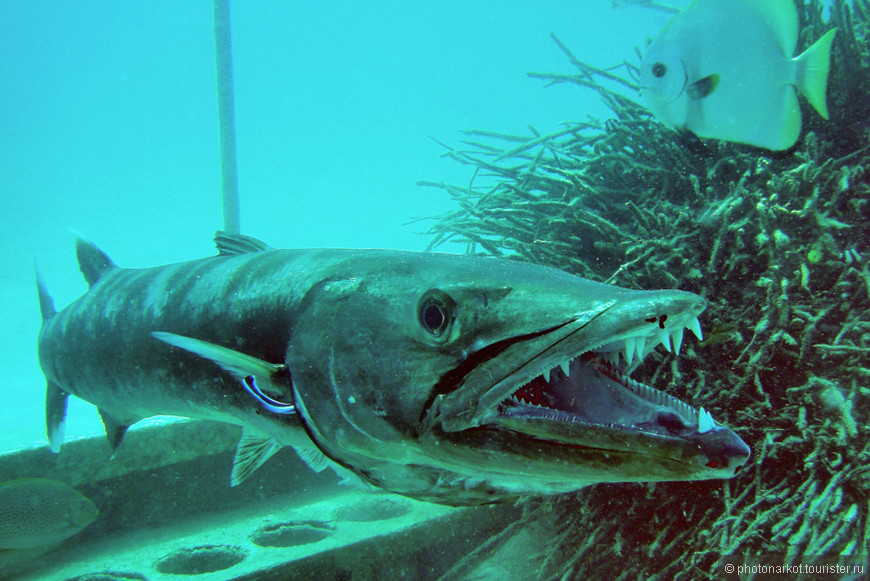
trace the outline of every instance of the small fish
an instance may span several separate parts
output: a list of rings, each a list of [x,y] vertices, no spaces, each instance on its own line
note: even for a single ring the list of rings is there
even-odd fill
[[[664,124],[679,129],[688,130],[703,138],[713,138],[752,145],[773,150],[784,150],[794,146],[800,134],[802,122],[796,89],[800,91],[823,118],[829,119],[826,97],[831,45],[837,29],[829,31],[803,53],[793,58],[797,45],[799,30],[798,14],[793,0],[695,0],[668,23],[649,46],[642,60],[640,72],[641,91],[652,113]]]
[[[705,337],[699,344],[706,347],[714,345],[727,343],[733,341],[743,342],[743,340],[737,325],[728,323],[717,326],[709,333]]]
[[[100,513],[93,502],[65,483],[59,481],[41,478],[27,478],[0,483],[0,549],[27,549],[55,545],[74,535],[92,523]]]

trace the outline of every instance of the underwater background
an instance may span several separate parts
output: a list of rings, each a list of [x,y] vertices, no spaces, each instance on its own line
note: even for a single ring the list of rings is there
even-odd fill
[[[750,444],[754,454],[739,476],[730,482],[600,485],[560,497],[526,500],[517,507],[522,515],[486,545],[522,578],[704,578],[722,564],[722,555],[866,555],[870,549],[870,379],[870,176],[870,59],[867,0],[800,3],[801,51],[836,25],[827,122],[803,105],[805,130],[796,148],[781,154],[723,142],[689,140],[653,121],[641,105],[626,69],[602,70],[636,58],[671,15],[666,12],[604,0],[581,2],[408,2],[234,3],[231,8],[242,231],[278,247],[380,247],[505,255],[561,268],[582,276],[634,288],[679,288],[703,294],[711,303],[702,318],[705,341],[686,345],[680,359],[654,353],[637,372],[648,383],[709,410]],[[0,6],[0,232],[3,239],[1,357],[7,374],[0,416],[0,451],[44,445],[44,383],[34,349],[40,321],[33,274],[34,256],[60,308],[86,290],[74,260],[72,230],[86,235],[122,266],[150,266],[211,255],[213,232],[221,226],[218,132],[211,3],[88,3],[8,2]],[[90,405],[71,398],[67,440],[102,433],[99,417]],[[446,578],[487,578],[472,554]],[[521,546],[524,559],[508,560]]]
[[[632,55],[666,20],[668,15],[642,9],[613,10],[607,0],[579,4],[566,1],[534,6],[519,2],[261,2],[232,4],[232,32],[242,231],[278,247],[376,247],[423,250],[428,224],[408,224],[411,218],[437,215],[452,207],[447,195],[415,185],[421,179],[466,182],[472,171],[440,156],[444,149],[429,136],[447,143],[458,138],[458,130],[476,127],[515,133],[532,125],[546,132],[564,120],[609,114],[595,94],[563,88],[546,89],[526,72],[564,67],[564,58],[549,36],[552,31],[603,66]],[[0,5],[0,175],[3,325],[0,329],[0,356],[11,381],[0,415],[0,450],[44,442],[44,388],[34,349],[40,322],[33,272],[34,257],[60,309],[86,290],[73,253],[74,231],[92,240],[121,266],[144,267],[213,255],[213,232],[221,226],[219,140],[211,2],[100,2],[67,3],[20,1]],[[71,401],[68,436],[98,433],[102,428],[91,405]]]

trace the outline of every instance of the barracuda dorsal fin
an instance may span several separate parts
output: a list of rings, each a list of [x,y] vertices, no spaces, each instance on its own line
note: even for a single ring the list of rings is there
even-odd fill
[[[256,238],[240,234],[235,234],[224,231],[217,231],[214,238],[215,244],[221,256],[235,255],[260,252],[274,249],[274,248]]]
[[[93,243],[80,236],[76,240],[76,254],[80,269],[89,286],[93,286],[100,278],[117,267],[109,257]]]
[[[171,345],[185,350],[212,361],[241,381],[243,387],[269,411],[280,414],[295,414],[295,405],[279,401],[266,394],[284,394],[287,398],[292,399],[292,390],[290,376],[287,366],[282,364],[273,364],[225,347],[204,341],[167,332],[151,332],[152,336]],[[258,386],[264,386],[265,391]]]

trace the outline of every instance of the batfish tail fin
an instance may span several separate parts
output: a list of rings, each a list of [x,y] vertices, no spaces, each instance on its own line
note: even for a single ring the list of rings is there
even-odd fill
[[[50,447],[53,453],[59,452],[65,433],[65,422],[67,407],[68,393],[51,380],[48,380],[46,394],[46,429]]]
[[[794,59],[798,63],[798,67],[796,83],[800,91],[824,119],[829,119],[829,114],[826,99],[827,88],[830,65],[830,51],[837,29],[831,29],[803,53]]]

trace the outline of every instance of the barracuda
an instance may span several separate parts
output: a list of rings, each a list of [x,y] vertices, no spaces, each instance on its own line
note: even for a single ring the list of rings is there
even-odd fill
[[[627,377],[629,368],[657,346],[679,354],[685,328],[700,337],[699,316],[706,306],[703,297],[677,290],[636,291],[593,282],[550,268],[501,259],[381,250],[277,250],[249,237],[217,234],[217,257],[146,269],[121,269],[90,242],[78,240],[77,256],[90,290],[59,313],[42,282],[37,279],[44,322],[39,339],[40,364],[47,379],[47,427],[52,450],[59,450],[68,394],[97,405],[111,444],[117,448],[130,424],[158,414],[227,421],[244,427],[231,481],[238,484],[280,447],[291,446],[316,470],[333,461],[379,487],[424,500],[456,505],[504,501],[524,495],[561,493],[599,482],[693,480],[731,477],[749,456],[749,447],[731,430],[716,423],[708,413]]]

